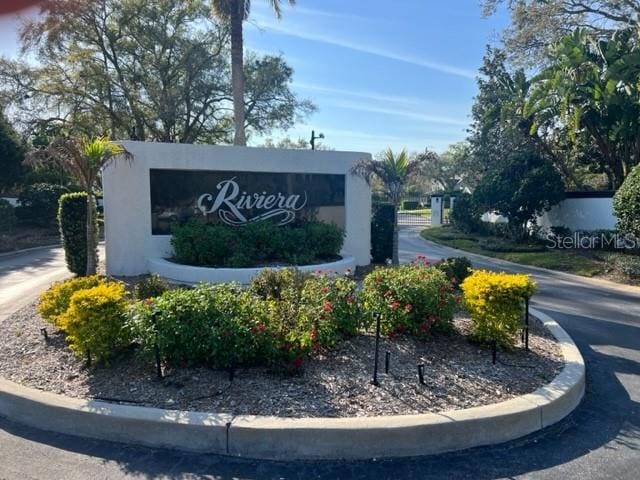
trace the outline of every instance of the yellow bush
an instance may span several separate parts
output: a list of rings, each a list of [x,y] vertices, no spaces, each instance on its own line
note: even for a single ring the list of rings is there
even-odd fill
[[[464,303],[471,315],[473,322],[473,335],[477,340],[485,342],[496,341],[498,345],[510,348],[514,346],[517,333],[521,327],[520,319],[523,313],[523,302],[526,297],[530,297],[535,293],[536,285],[528,275],[500,273],[480,270],[467,277],[461,285]]]
[[[62,328],[60,324],[60,317],[67,311],[71,297],[76,291],[92,288],[105,282],[104,278],[97,275],[89,276],[79,277],[55,283],[45,292],[41,294],[37,308],[38,313],[45,319],[57,327]]]
[[[71,297],[67,311],[59,319],[60,325],[67,334],[67,342],[77,356],[86,356],[89,352],[92,358],[98,361],[107,359],[116,349],[126,346],[130,340],[130,335],[125,327],[125,315],[127,308],[126,292],[123,284],[116,282],[103,282],[97,286],[84,290],[76,291]]]

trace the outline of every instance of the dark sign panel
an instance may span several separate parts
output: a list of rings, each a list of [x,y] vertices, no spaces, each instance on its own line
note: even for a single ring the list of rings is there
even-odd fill
[[[313,219],[335,224],[345,229],[345,175],[319,174],[185,170],[150,169],[152,232],[155,236],[170,234],[170,223],[198,216],[203,216],[209,221],[239,226],[258,221],[271,221],[281,225]]]

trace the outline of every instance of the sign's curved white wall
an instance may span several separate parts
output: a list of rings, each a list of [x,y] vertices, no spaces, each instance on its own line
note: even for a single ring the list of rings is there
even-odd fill
[[[338,174],[345,175],[345,225],[346,237],[342,253],[355,257],[357,265],[368,265],[370,261],[370,237],[371,195],[369,186],[363,179],[350,173],[352,166],[362,158],[371,158],[368,153],[325,151],[292,150],[222,146],[171,144],[125,141],[121,144],[134,155],[133,162],[119,161],[113,162],[103,171],[103,178],[107,274],[128,276],[148,273],[148,259],[171,257],[170,235],[152,235],[150,169],[196,170],[297,173]]]

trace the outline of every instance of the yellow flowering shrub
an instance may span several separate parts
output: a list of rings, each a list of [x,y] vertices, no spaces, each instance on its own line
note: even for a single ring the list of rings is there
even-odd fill
[[[97,287],[76,291],[71,297],[67,311],[59,317],[59,322],[62,328],[67,334],[67,343],[77,356],[86,356],[89,352],[92,359],[105,360],[117,349],[128,345],[130,341],[130,332],[125,326],[125,317],[128,306],[124,284],[117,282],[101,282]]]
[[[478,270],[464,280],[461,286],[463,293],[464,304],[470,313],[473,323],[473,337],[479,341],[484,342],[496,341],[498,345],[508,348],[514,347],[517,334],[521,327],[520,319],[523,313],[524,306],[523,302],[526,297],[530,297],[535,293],[536,285],[529,275],[500,273],[488,271]]]
[[[105,282],[106,279],[97,275],[73,278],[65,281],[56,282],[45,292],[40,295],[37,311],[43,318],[58,328],[62,328],[60,324],[60,318],[68,309],[71,297],[75,292],[95,287]]]

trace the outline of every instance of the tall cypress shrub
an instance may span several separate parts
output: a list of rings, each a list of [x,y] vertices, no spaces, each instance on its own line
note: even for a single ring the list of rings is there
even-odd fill
[[[58,219],[62,241],[65,252],[65,257],[68,269],[73,273],[82,276],[86,274],[87,262],[86,214],[87,212],[87,195],[83,192],[63,194],[59,201]],[[95,227],[97,233],[97,221]],[[94,214],[94,218],[98,217]]]
[[[380,203],[374,202],[372,206],[371,239],[371,248],[372,262],[380,264],[384,263],[393,256],[393,230],[395,209],[393,205],[388,203]]]

